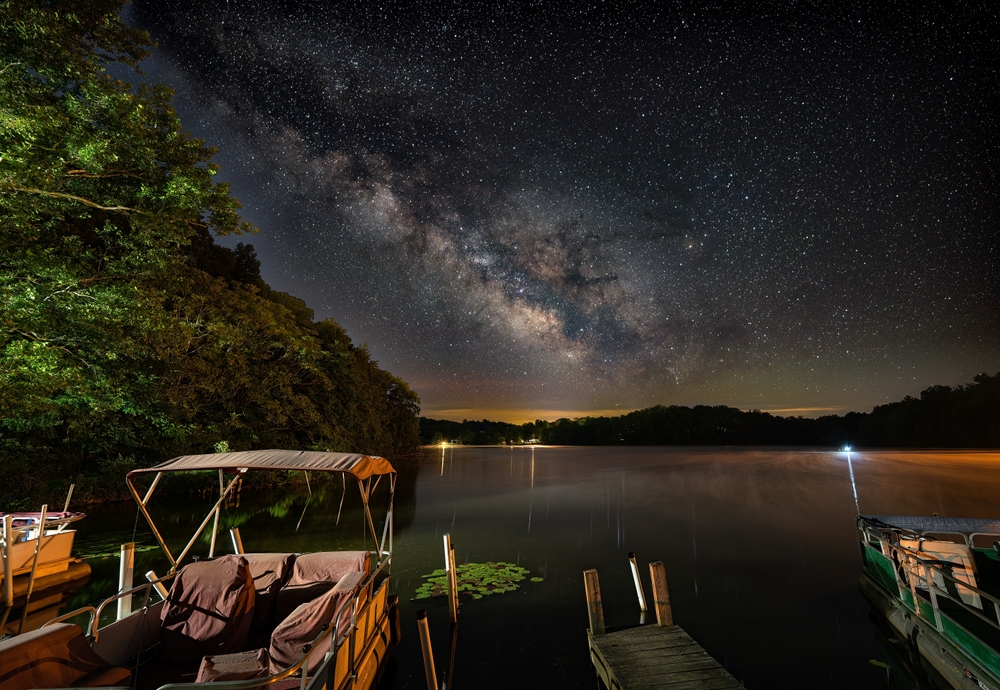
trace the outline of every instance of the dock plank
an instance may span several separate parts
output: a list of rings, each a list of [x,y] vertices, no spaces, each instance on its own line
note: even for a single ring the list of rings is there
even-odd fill
[[[655,625],[644,625],[599,635],[588,634],[592,660],[599,675],[610,690],[628,690],[632,688],[675,690],[737,690],[743,688],[723,667],[678,626],[662,627]]]

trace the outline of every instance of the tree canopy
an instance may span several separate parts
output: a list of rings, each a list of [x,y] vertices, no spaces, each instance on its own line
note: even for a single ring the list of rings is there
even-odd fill
[[[378,367],[365,347],[354,346],[344,329],[331,320],[318,322],[302,300],[270,289],[261,278],[253,247],[241,244],[234,251],[215,244],[213,236],[255,232],[239,215],[240,204],[215,177],[214,150],[184,131],[171,103],[172,91],[164,86],[131,85],[108,74],[112,62],[138,69],[151,46],[147,35],[122,23],[120,0],[0,1],[0,453],[5,464],[30,459],[32,467],[57,466],[66,473],[89,471],[118,455],[146,464],[183,452],[207,452],[221,440],[233,449],[272,447],[348,450],[393,455],[417,444],[419,400],[406,383]]]

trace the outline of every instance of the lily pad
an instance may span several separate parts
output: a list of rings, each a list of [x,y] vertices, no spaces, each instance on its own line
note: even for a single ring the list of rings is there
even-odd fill
[[[481,599],[485,596],[515,591],[530,571],[517,565],[504,562],[487,562],[485,563],[467,563],[456,566],[457,587],[459,594],[466,593],[474,599]],[[426,581],[415,592],[414,600],[447,595],[447,575],[445,570],[439,569],[422,576]],[[541,578],[531,578],[532,581],[541,581]]]

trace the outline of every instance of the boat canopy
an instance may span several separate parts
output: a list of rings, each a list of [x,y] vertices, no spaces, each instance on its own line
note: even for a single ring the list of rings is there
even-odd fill
[[[285,470],[327,472],[338,472],[352,475],[360,481],[371,477],[396,473],[391,464],[383,457],[358,454],[312,451],[273,450],[244,451],[181,456],[152,467],[133,470],[127,474],[129,478],[141,474],[180,471],[205,470],[219,470],[233,472],[250,469],[267,470]]]
[[[1000,520],[979,518],[965,518],[910,516],[874,515],[864,518],[870,521],[876,521],[886,527],[892,527],[920,534],[934,533],[980,534],[1000,535]]]

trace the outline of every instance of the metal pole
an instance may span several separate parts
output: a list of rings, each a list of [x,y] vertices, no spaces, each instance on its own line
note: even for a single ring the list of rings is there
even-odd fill
[[[146,508],[146,504],[144,500],[140,498],[130,478],[126,476],[126,483],[138,505],[139,509],[142,513],[154,534],[158,542],[171,564],[173,570],[176,566],[178,560],[174,558]],[[156,478],[147,493],[146,500],[150,497],[159,479],[161,473],[158,473]]]
[[[943,629],[936,591],[936,586],[932,569],[928,567],[924,562],[920,563],[924,579],[927,583],[934,617],[934,623],[937,631],[941,632]]]
[[[428,690],[438,690],[437,682],[427,618],[427,613],[425,609],[422,609],[417,612],[417,621],[425,671],[426,681]]]
[[[12,555],[12,543],[14,536],[12,523],[13,515],[7,515],[3,517],[3,536],[4,542],[3,565],[4,587],[4,598],[5,606],[10,607],[13,605]]]
[[[214,518],[212,534],[209,553],[209,558],[214,558],[216,544],[221,510],[221,502],[216,505],[214,512]],[[219,481],[220,497],[224,494],[225,490],[224,485],[224,474],[222,469],[218,470]]]
[[[64,505],[63,512],[68,512],[68,508],[75,488],[75,483],[70,486]]]
[[[452,623],[457,623],[460,608],[458,587],[457,582],[457,570],[455,556],[455,549],[453,544],[450,550],[450,587],[452,594],[452,599],[451,608],[453,611]]]
[[[451,647],[448,668],[444,679],[441,685],[441,690],[449,690],[453,688],[454,684],[453,680],[456,654],[458,624],[456,622],[451,624]]]
[[[458,616],[458,602],[457,579],[454,562],[454,548],[451,543],[450,534],[444,534],[443,538],[445,561],[445,568],[447,576],[448,588],[449,610],[452,623],[457,622]]]
[[[145,574],[148,581],[151,582],[159,595],[164,602],[168,597],[168,591],[162,583],[157,581],[159,579],[155,571],[151,570]]]
[[[3,528],[4,550],[3,555],[4,599],[5,604],[3,614],[0,618],[0,635],[2,635],[9,615],[13,607],[13,589],[11,555],[13,537],[12,515],[7,515],[3,517]]]
[[[585,593],[588,606],[588,613],[590,628],[590,632],[594,635],[603,635],[605,632],[605,626],[598,574],[597,569],[584,570],[585,589]]]
[[[230,533],[235,553],[238,554],[244,554],[245,552],[238,527],[230,528]]]
[[[193,546],[211,518],[214,512],[221,504],[238,481],[239,475],[230,482],[230,483],[219,499],[207,515],[187,545],[174,562],[172,570],[176,570],[177,565],[181,562]]]
[[[214,519],[209,554],[209,558],[214,558],[214,556],[217,538],[221,507],[217,506],[214,511]]]
[[[132,589],[133,585],[134,557],[135,542],[121,544],[120,554],[119,593]],[[131,614],[132,594],[127,594],[117,600],[117,620],[121,620]]]
[[[647,611],[647,605],[638,570],[635,552],[629,552],[628,556],[636,590],[639,601],[641,611]]]
[[[155,477],[148,490],[141,502],[144,506],[147,504],[151,497],[162,476],[162,472],[158,472]]]
[[[21,634],[28,612],[30,600],[33,590],[39,559],[42,541],[44,537],[47,514],[47,504],[44,504],[41,509],[39,526],[36,538],[35,550],[31,572],[29,578],[22,615],[20,621],[17,634]]]

